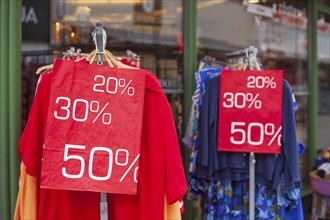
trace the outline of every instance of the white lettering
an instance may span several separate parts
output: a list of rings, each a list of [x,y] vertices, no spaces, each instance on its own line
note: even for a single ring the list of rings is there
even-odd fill
[[[26,18],[25,14],[26,16],[26,7],[24,6],[22,6],[22,11],[21,22],[23,23],[25,20],[25,16]]]
[[[33,22],[34,24],[38,24],[38,19],[34,9],[34,7],[30,7],[28,10],[28,12],[26,6],[23,6],[22,9],[22,13],[21,22],[26,23],[26,24],[30,22]]]

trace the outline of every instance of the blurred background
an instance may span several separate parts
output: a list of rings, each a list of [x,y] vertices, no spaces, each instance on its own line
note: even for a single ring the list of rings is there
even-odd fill
[[[102,22],[107,33],[107,49],[115,55],[133,59],[137,57],[127,54],[127,49],[137,54],[140,67],[151,71],[158,77],[172,107],[179,140],[183,137],[189,113],[193,88],[194,72],[197,71],[199,62],[206,57],[225,63],[227,53],[244,49],[252,45],[259,49],[258,58],[264,69],[283,69],[285,78],[292,87],[299,107],[296,118],[297,132],[299,140],[305,147],[305,152],[300,158],[300,166],[303,183],[302,196],[306,218],[310,215],[312,206],[311,202],[312,190],[309,184],[309,172],[314,168],[318,153],[330,146],[330,31],[329,0],[309,1],[289,0],[285,1],[275,0],[199,0],[193,1],[173,0],[22,0],[18,13],[21,13],[21,40],[18,44],[21,54],[18,77],[13,83],[22,92],[15,94],[2,92],[3,96],[17,100],[17,113],[15,121],[21,127],[15,132],[18,137],[25,125],[33,98],[38,78],[35,72],[38,67],[51,63],[55,57],[63,57],[63,51],[80,49],[82,53],[88,53],[95,48],[91,38],[96,22]],[[0,156],[3,170],[1,177],[1,200],[0,205],[11,201],[10,210],[13,210],[14,197],[18,185],[12,182],[18,177],[18,158],[14,156],[9,162],[4,153]],[[187,200],[185,204],[186,208],[183,219],[198,219],[201,215],[196,202]],[[181,150],[184,163],[187,170],[191,151],[182,145]],[[4,219],[13,212],[2,209],[1,213]],[[4,118],[9,115],[11,110],[2,112]],[[0,36],[3,40],[5,32],[1,30]],[[2,142],[1,148],[7,148],[6,143]],[[16,150],[11,147],[6,154]],[[9,166],[16,166],[10,173]],[[8,175],[17,176],[7,180]],[[13,191],[9,196],[8,190]],[[1,128],[7,130],[6,125]]]

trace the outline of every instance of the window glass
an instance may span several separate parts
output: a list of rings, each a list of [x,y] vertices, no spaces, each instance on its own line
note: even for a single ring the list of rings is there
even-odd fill
[[[181,31],[181,21],[182,17],[180,13],[177,13],[181,6],[181,1],[144,0],[128,0],[124,1],[112,0],[62,0],[53,2],[53,10],[54,18],[53,22],[55,34],[53,43],[56,45],[79,45],[90,44],[90,34],[93,29],[96,22],[102,22],[107,32],[108,38],[108,44],[113,45],[124,45],[135,44],[168,45],[177,46],[178,43],[177,36]]]

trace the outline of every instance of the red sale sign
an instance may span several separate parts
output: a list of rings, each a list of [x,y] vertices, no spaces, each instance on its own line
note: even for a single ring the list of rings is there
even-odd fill
[[[282,104],[283,72],[279,70],[253,71],[227,70],[222,70],[221,75],[218,132],[218,151],[241,152],[272,153],[279,154],[281,150],[282,122]]]
[[[54,64],[45,137],[45,142],[43,146],[41,181],[41,188],[87,191],[128,194],[137,194],[137,179],[139,163],[145,84],[145,75],[137,69],[121,69],[89,64],[84,60],[78,62],[66,60],[56,60]]]

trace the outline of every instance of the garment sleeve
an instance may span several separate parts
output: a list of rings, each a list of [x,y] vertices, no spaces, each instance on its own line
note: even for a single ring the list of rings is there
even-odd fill
[[[299,165],[299,159],[297,143],[296,128],[294,109],[292,107],[293,100],[292,97],[292,90],[288,83],[284,80],[283,93],[283,124],[282,122],[283,130],[283,147],[282,147],[284,155],[284,187],[288,189],[289,188],[297,188],[301,187],[301,183]]]
[[[214,173],[218,166],[217,138],[218,136],[217,132],[218,126],[218,113],[219,97],[220,81],[220,77],[219,77],[208,80],[205,84],[205,93],[203,97],[203,105],[201,106],[200,129],[200,133],[201,143],[198,152],[200,155],[200,159],[197,165],[197,176],[205,179],[212,180],[214,176]]]
[[[43,75],[39,80],[38,86],[36,92],[29,114],[28,120],[19,141],[18,153],[22,159],[21,163],[19,188],[15,210],[14,219],[37,219],[37,210],[39,186],[38,179],[40,171],[41,160],[42,136],[42,132],[45,126],[46,114],[48,106],[48,100],[50,87],[48,83],[50,82],[48,76]]]
[[[20,175],[20,180],[18,193],[14,215],[14,219],[16,220],[25,219],[37,219],[37,203],[38,187],[37,178],[30,175],[26,173],[26,169],[25,165],[21,162]]]
[[[18,153],[21,157],[22,161],[26,167],[26,171],[29,175],[33,176],[37,176],[40,172],[41,162],[41,152],[43,140],[43,130],[45,129],[47,116],[48,104],[50,89],[50,74],[44,74],[38,85],[36,92],[29,114],[27,123],[20,138],[19,143]]]
[[[209,139],[209,134],[211,121],[210,116],[210,103],[211,93],[209,85],[208,85],[210,81],[206,82],[205,83],[205,88],[206,86],[205,92],[202,98],[202,105],[200,108],[200,136],[201,140],[199,149],[198,150],[200,159],[199,161],[201,166],[208,166],[209,164],[209,144],[210,146]]]
[[[163,124],[163,128],[162,128],[164,136],[165,141],[166,171],[166,196],[169,204],[172,204],[181,199],[182,199],[185,194],[187,189],[187,185],[180,151],[176,130],[171,109],[166,97],[165,94],[162,94],[162,106],[165,106],[162,108]]]
[[[218,132],[219,106],[220,98],[219,100],[220,92],[220,76],[210,80],[211,84],[209,85],[211,93],[211,100],[209,120],[210,126],[210,133],[209,140],[210,138],[209,153],[209,167],[212,167],[212,177],[214,176],[215,170],[219,169],[218,162]]]

